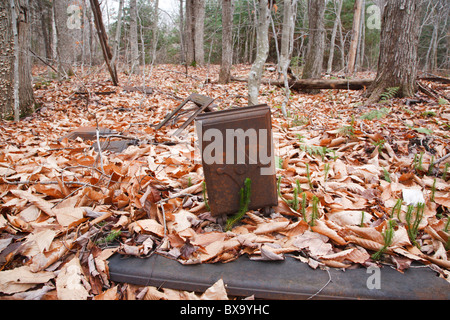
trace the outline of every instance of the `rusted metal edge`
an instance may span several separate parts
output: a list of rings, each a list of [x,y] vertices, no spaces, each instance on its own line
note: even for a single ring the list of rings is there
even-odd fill
[[[117,254],[109,259],[110,279],[114,282],[128,283],[132,284],[198,292],[203,292],[217,281],[223,279],[229,296],[238,296],[245,297],[253,295],[258,299],[283,300],[306,299],[366,299],[389,300],[450,300],[450,284],[437,276],[437,273],[426,267],[416,268],[411,268],[401,273],[387,266],[380,268],[379,279],[380,289],[374,288],[373,278],[375,273],[370,273],[364,268],[343,271],[337,269],[323,270],[310,268],[308,265],[290,257],[286,257],[285,261],[253,261],[244,256],[233,262],[222,264],[183,265],[178,262],[156,254],[147,259],[129,258]]]

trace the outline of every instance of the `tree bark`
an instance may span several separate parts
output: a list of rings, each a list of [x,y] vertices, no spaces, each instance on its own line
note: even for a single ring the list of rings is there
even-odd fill
[[[267,59],[269,51],[269,38],[268,31],[270,20],[270,12],[268,6],[268,0],[260,0],[259,5],[259,12],[257,32],[257,51],[256,58],[253,64],[249,74],[248,81],[248,102],[249,106],[256,105],[258,104],[258,100],[260,84],[263,71],[264,65]]]
[[[289,67],[293,50],[294,38],[294,33],[296,16],[297,10],[297,0],[284,0],[283,25],[281,45],[280,68],[284,78],[285,90],[285,99],[282,105],[282,112],[285,117],[287,116],[287,112],[286,107],[288,103],[290,94],[289,81],[287,72]]]
[[[29,5],[27,0],[12,0],[8,1],[2,1],[0,5],[0,119],[14,114],[15,121],[19,120],[20,115],[26,115],[33,111],[34,98],[32,85],[31,72],[31,65],[30,58],[28,54],[30,47],[30,36],[28,20],[29,14]]]
[[[378,101],[382,93],[389,87],[399,87],[398,94],[400,97],[413,96],[417,89],[416,81],[417,75],[417,53],[419,37],[419,10],[420,0],[400,0],[396,1],[387,1],[383,13],[380,46],[380,54],[378,62],[378,69],[376,78],[374,82],[369,88],[367,92],[368,97],[367,104],[373,103]]]
[[[57,43],[56,52],[57,50],[58,69],[60,74],[69,76],[74,74],[73,66],[76,61],[76,49],[77,29],[73,28],[69,29],[68,25],[69,19],[68,11],[70,3],[68,0],[59,0],[57,1],[53,1],[53,5]]]
[[[219,74],[219,83],[223,84],[227,84],[230,80],[231,74],[231,68],[233,60],[232,30],[233,24],[233,13],[234,9],[233,0],[222,0],[222,57],[221,66]]]
[[[364,90],[372,84],[374,80],[370,79],[363,79],[351,80],[337,79],[339,80],[331,79],[299,79],[297,80],[289,80],[288,82],[290,89],[298,91],[305,90],[335,89],[336,90]],[[267,84],[276,86],[281,87],[285,87],[285,81],[276,81],[263,79],[259,82],[262,84]],[[249,80],[237,78],[232,78],[232,81],[245,82]]]
[[[195,51],[194,58],[197,65],[202,65],[205,63],[204,44],[204,31],[205,9],[205,0],[195,0],[195,15],[196,15],[195,19],[194,42]]]
[[[350,46],[349,54],[348,69],[348,74],[353,74],[355,71],[356,60],[357,56],[357,52],[360,36],[361,22],[362,8],[363,0],[355,0],[354,11],[353,25],[352,32],[352,38]]]
[[[152,50],[152,66],[156,61],[156,54],[158,42],[158,37],[159,29],[158,31],[159,17],[159,0],[155,0],[154,3],[154,15],[152,25],[152,42],[151,46]]]
[[[120,45],[121,28],[122,20],[122,13],[124,4],[124,0],[119,0],[118,17],[117,16],[116,32],[114,41],[113,52],[113,59],[112,57],[111,63],[114,65],[117,59],[119,53]]]
[[[112,64],[111,60],[113,57],[110,46],[108,45],[108,41],[106,31],[104,27],[100,6],[98,0],[90,0],[92,10],[94,16],[94,20],[96,27],[104,58],[106,64],[109,72],[111,76],[112,81],[115,86],[118,86],[118,78],[115,64]]]
[[[193,64],[195,60],[194,51],[194,28],[195,24],[194,5],[194,0],[186,0],[186,27],[185,34],[186,56],[186,63],[187,65],[191,65]]]
[[[324,15],[326,4],[326,0],[308,0],[308,9],[309,31],[309,37],[304,69],[303,70],[302,79],[311,79],[320,78],[321,76],[323,65],[323,60],[325,45],[325,36]]]
[[[137,20],[137,0],[130,0],[130,58],[131,70],[130,68],[131,73],[137,74],[140,73],[139,49],[138,44]]]
[[[195,66],[204,64],[204,31],[205,9],[205,0],[186,0],[186,30],[185,34],[186,52],[186,61],[187,65]]]
[[[336,36],[340,21],[340,17],[342,9],[343,1],[344,0],[337,0],[338,4],[336,12],[336,17],[333,28],[331,40],[330,47],[329,57],[327,67],[327,72],[329,75],[332,71],[335,47]]]
[[[37,4],[39,7],[38,11],[39,10],[41,22],[41,31],[42,33],[45,56],[47,63],[52,57],[51,49],[50,36],[50,31],[49,29],[50,21],[47,3],[42,0],[38,0]]]

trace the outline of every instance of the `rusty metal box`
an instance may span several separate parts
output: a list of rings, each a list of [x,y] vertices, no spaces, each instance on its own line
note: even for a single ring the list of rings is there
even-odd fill
[[[276,186],[276,176],[274,156],[270,107],[266,105],[259,105],[202,114],[196,117],[196,129],[202,156],[202,161],[209,203],[212,215],[235,214],[239,209],[240,197],[239,192],[247,178],[251,178],[251,193],[249,209],[254,210],[278,205],[278,200]]]

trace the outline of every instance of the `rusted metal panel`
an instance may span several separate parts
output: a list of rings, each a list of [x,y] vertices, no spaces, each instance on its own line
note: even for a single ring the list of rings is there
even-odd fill
[[[415,300],[421,299],[428,300],[450,300],[450,286],[446,280],[438,277],[436,273],[430,268],[411,268],[401,273],[387,265],[369,272],[367,268],[348,269],[344,271],[339,269],[331,268],[327,271],[318,269],[313,269],[307,264],[287,256],[284,261],[253,261],[244,256],[232,262],[211,264],[183,265],[177,261],[155,254],[146,259],[134,257],[126,258],[117,254],[109,259],[109,273],[112,281],[139,285],[159,287],[190,291],[203,292],[218,280],[223,279],[229,296],[240,296],[244,297],[252,295],[258,299],[279,299],[283,300],[300,299],[375,299],[390,300],[397,299],[406,300],[410,299]],[[375,270],[378,272],[380,288],[373,288],[373,278],[376,274]]]
[[[99,127],[99,134],[101,137],[100,142],[102,151],[109,151],[117,153],[121,153],[122,152],[132,145],[138,145],[139,141],[136,139],[132,139],[125,137],[123,137],[118,133],[110,129],[102,127]],[[61,141],[64,139],[73,140],[79,137],[84,140],[88,140],[93,141],[97,139],[97,127],[80,127],[57,140]],[[92,146],[94,150],[98,152],[98,144],[94,143]],[[121,140],[110,140],[113,136],[117,139],[123,139]]]
[[[95,140],[96,138],[96,127],[80,127],[73,131],[72,131],[58,140],[61,141],[66,138],[69,140],[74,140],[79,137],[83,139],[84,140]],[[99,127],[99,135],[104,136],[117,134],[116,132],[107,128]]]
[[[214,103],[213,105],[214,100],[213,98],[195,93],[193,93],[182,102],[178,107],[165,117],[165,119],[155,127],[158,130],[165,126],[172,119],[174,123],[177,121],[178,117],[190,111],[194,111],[190,117],[180,128],[174,135],[176,136],[190,124],[198,114],[204,111],[211,112],[217,107]],[[193,102],[196,106],[196,108],[185,111],[181,111],[188,102]]]
[[[202,114],[197,116],[196,125],[202,156],[203,167],[210,209],[213,215],[234,214],[239,210],[240,196],[239,191],[244,185],[246,178],[251,178],[251,193],[249,209],[257,209],[274,206],[278,204],[271,124],[271,113],[268,105],[253,106]]]

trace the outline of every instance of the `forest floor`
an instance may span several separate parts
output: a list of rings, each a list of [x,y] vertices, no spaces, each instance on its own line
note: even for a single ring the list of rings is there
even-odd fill
[[[408,269],[412,261],[423,262],[449,281],[450,159],[435,163],[450,152],[450,106],[443,100],[437,101],[419,93],[413,100],[392,98],[371,106],[364,106],[363,91],[322,90],[317,94],[291,93],[288,119],[282,117],[280,107],[284,98],[284,89],[262,84],[260,102],[271,106],[279,185],[279,203],[270,217],[252,210],[227,233],[208,211],[203,198],[203,176],[199,153],[194,151],[195,133],[192,123],[183,133],[182,139],[169,136],[182,122],[157,130],[153,127],[194,91],[217,99],[215,103],[222,109],[247,106],[247,83],[214,84],[219,66],[191,69],[186,77],[182,66],[162,65],[154,67],[144,84],[141,77],[120,74],[121,87],[113,87],[106,73],[92,69],[90,74],[74,76],[66,81],[45,81],[46,69],[35,69],[35,95],[41,108],[18,123],[0,122],[0,299],[228,299],[224,284],[220,281],[204,293],[194,293],[158,288],[112,283],[109,278],[107,260],[115,252],[127,255],[144,256],[162,254],[185,264],[230,262],[244,254],[252,259],[279,260],[290,254],[313,268],[359,268],[377,264],[388,264],[401,271]],[[120,154],[104,151],[100,157],[92,147],[97,141],[59,139],[76,128],[97,125],[140,141]],[[124,86],[143,86],[154,88],[153,94],[124,91]],[[240,65],[233,68],[233,76],[244,79],[248,74],[249,66]],[[275,73],[266,71],[264,78],[275,77]],[[438,85],[448,95],[450,86]],[[373,77],[373,74],[359,74],[358,77]],[[418,197],[425,205],[415,205]],[[292,201],[297,191],[299,202]]]

